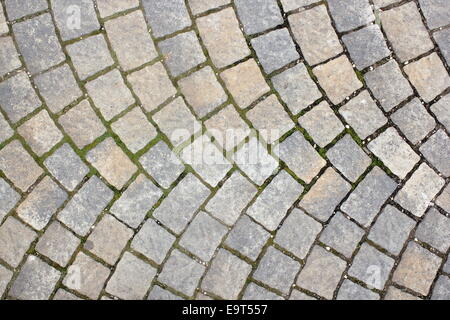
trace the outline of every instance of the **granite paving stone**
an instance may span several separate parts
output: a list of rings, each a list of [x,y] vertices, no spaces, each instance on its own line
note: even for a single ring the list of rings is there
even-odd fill
[[[450,100],[450,95],[447,94],[447,95],[443,97],[437,102],[432,105],[430,109],[436,116],[439,122],[441,122],[446,128],[448,132],[450,128],[450,116],[448,113],[448,107]]]
[[[449,63],[450,65],[450,42],[449,38],[450,34],[450,28],[449,30],[448,28],[441,31],[435,32],[433,35],[434,38],[439,47],[440,50],[448,66]]]
[[[13,273],[13,272],[0,265],[0,296],[4,294],[8,285],[9,281],[12,279]]]
[[[340,288],[337,296],[337,300],[361,300],[365,301],[372,300],[379,300],[380,296],[376,293],[369,290],[353,282],[345,279]]]
[[[283,19],[276,0],[236,0],[234,3],[236,7],[237,13],[243,26],[245,33],[249,34],[253,34],[262,32],[275,27],[283,23]]]
[[[433,135],[424,143],[420,149],[420,151],[424,156],[432,165],[436,167],[438,171],[447,177],[450,176],[450,165],[448,160],[450,157],[450,139],[448,135],[444,130],[440,130]]]
[[[447,186],[442,192],[439,196],[436,201],[436,204],[443,209],[448,212],[450,208],[450,187],[448,184]]]
[[[424,219],[420,224],[416,232],[415,237],[424,242],[428,244],[442,252],[446,252],[450,247],[450,218],[443,215],[438,211],[434,208],[429,210]]]
[[[130,9],[139,5],[139,0],[97,0],[97,6],[101,17],[104,18],[112,15],[116,13],[124,11]]]
[[[427,24],[430,29],[434,29],[440,27],[446,26],[446,25],[450,24],[450,14],[448,11],[448,3],[444,0],[420,0],[419,3],[422,11],[426,19]]]
[[[154,286],[150,292],[148,296],[148,300],[159,301],[157,300],[168,301],[182,300],[184,299],[180,297],[167,290],[163,289],[162,288],[158,286]]]
[[[242,300],[253,300],[251,301],[258,300],[284,300],[284,298],[264,288],[253,283],[250,283],[247,287],[243,296],[242,295]]]
[[[6,12],[8,15],[9,20],[15,20],[47,9],[48,7],[47,2],[44,0],[31,1],[21,0],[5,0]]]
[[[352,0],[344,2],[337,0],[327,0],[329,10],[339,32],[348,31],[367,24],[375,19],[375,17],[372,11],[370,4],[368,0]]]
[[[0,179],[0,221],[13,209],[20,199],[20,195],[3,179]]]
[[[8,73],[20,67],[21,63],[17,50],[11,37],[6,37],[0,38],[0,76],[3,76]]]
[[[447,300],[447,302],[450,298],[450,278],[445,276],[439,276],[438,280],[436,282],[431,298],[433,300]]]
[[[226,5],[231,2],[229,1],[231,0],[188,0],[188,3],[191,10],[194,15],[201,13]]]
[[[7,140],[13,136],[14,132],[11,127],[6,120],[2,114],[0,114],[0,144],[4,143]]]
[[[405,301],[412,300],[421,300],[421,299],[417,297],[399,289],[393,286],[390,286],[387,291],[387,293],[384,298],[384,300],[401,300]]]

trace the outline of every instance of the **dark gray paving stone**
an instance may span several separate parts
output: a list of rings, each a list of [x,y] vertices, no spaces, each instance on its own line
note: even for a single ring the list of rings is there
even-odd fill
[[[283,23],[283,18],[277,4],[276,0],[236,0],[235,5],[237,10],[238,16],[243,24],[245,33],[249,34],[253,34],[265,31],[278,25]]]
[[[37,0],[33,1],[25,0],[6,0],[5,3],[6,8],[6,12],[8,16],[9,21],[15,20],[23,17],[29,15],[48,9],[47,1],[43,0]]]
[[[427,24],[430,29],[434,29],[440,27],[446,26],[446,25],[450,24],[450,14],[449,5],[446,0],[419,0],[420,7],[426,19]]]
[[[440,130],[433,135],[421,146],[420,151],[427,160],[441,173],[446,177],[450,176],[450,139],[447,133],[443,130]]]
[[[420,223],[418,228],[416,232],[416,238],[428,244],[442,252],[446,253],[450,246],[450,218],[445,216],[438,211],[432,207],[426,215],[424,220]]]
[[[165,36],[188,27],[192,24],[187,9],[183,0],[144,0],[142,2],[147,20],[152,29],[154,36],[159,37]]]
[[[450,278],[445,276],[440,276],[437,281],[433,290],[432,297],[431,295],[431,300],[446,300],[446,301],[450,300]]]
[[[328,0],[328,6],[332,17],[336,24],[337,30],[340,32],[348,31],[355,28],[362,26],[374,20],[375,18],[368,0],[350,0],[346,1],[334,0]]]

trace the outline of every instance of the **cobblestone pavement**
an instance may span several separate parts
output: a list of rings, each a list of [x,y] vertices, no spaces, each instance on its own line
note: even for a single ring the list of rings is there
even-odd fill
[[[450,299],[450,137],[450,2],[446,0],[75,0],[0,0],[0,298],[8,299]]]

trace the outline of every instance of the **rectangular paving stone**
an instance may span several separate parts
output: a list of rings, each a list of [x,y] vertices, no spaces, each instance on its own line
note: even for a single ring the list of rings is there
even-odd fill
[[[0,227],[0,258],[14,268],[18,267],[25,254],[28,250],[31,244],[37,237],[36,233],[13,217],[8,217]]]
[[[336,210],[338,205],[349,192],[351,189],[351,185],[346,181],[332,168],[328,168],[303,198],[299,204],[299,206],[319,220],[325,222],[331,217]]]
[[[2,114],[0,114],[0,144],[1,144],[13,136],[14,132],[11,127],[6,120]]]
[[[131,248],[146,256],[149,259],[157,263],[158,264],[162,264],[166,256],[176,239],[173,235],[160,226],[152,219],[148,219],[134,238],[131,244]]]
[[[216,8],[223,6],[231,2],[229,1],[231,0],[188,0],[188,3],[191,10],[194,15]]]
[[[36,74],[64,61],[65,57],[55,32],[55,28],[52,21],[50,14],[46,13],[44,14],[33,18],[13,25],[13,30],[19,50],[24,59],[28,69],[32,74]]]
[[[114,273],[106,286],[106,291],[113,295],[125,300],[133,300],[142,299],[147,292],[156,273],[156,269],[150,265],[139,259],[130,253],[126,252],[118,264]]]
[[[354,223],[348,219],[340,212],[339,212],[331,219],[330,223],[326,226],[319,239],[323,243],[331,247],[348,258],[351,258],[352,255],[365,233],[365,231],[359,227]]]
[[[18,140],[15,140],[0,150],[0,168],[8,179],[19,189],[24,192],[28,190],[30,186],[34,184],[38,178],[42,175],[43,171],[35,161],[23,147]]]
[[[381,298],[378,294],[348,280],[344,280],[340,288],[337,296],[337,300],[348,300],[346,301],[353,300],[363,301],[374,300],[378,300]]]
[[[45,10],[48,8],[47,2],[44,0],[29,1],[25,0],[6,0],[5,3],[6,8],[6,12],[10,21],[18,19],[23,17],[29,15]]]
[[[106,130],[99,118],[95,113],[88,100],[84,100],[72,108],[60,117],[58,121],[67,133],[77,146],[77,147],[81,149],[90,144],[96,139],[105,133]]]
[[[275,151],[280,159],[285,162],[292,171],[301,179],[307,183],[311,182],[326,164],[326,162],[316,151],[302,135],[300,132],[296,131],[279,145]]]
[[[298,209],[294,209],[284,222],[282,226],[278,231],[274,241],[277,244],[289,251],[299,258],[304,259],[309,251],[319,233],[322,229],[322,225]]]
[[[41,103],[25,72],[21,72],[16,75],[0,83],[0,106],[11,122],[15,123],[39,107]]]
[[[53,215],[57,210],[64,203],[67,198],[67,194],[52,180],[47,176],[36,186],[16,210],[20,218],[37,230],[41,230],[46,227]]]
[[[245,34],[253,34],[265,31],[283,23],[283,18],[275,0],[236,0],[234,3],[236,7],[238,15],[244,28]]]
[[[156,49],[148,31],[148,28],[144,19],[143,13],[139,10],[124,16],[105,22],[105,28],[113,49],[117,56],[119,63],[125,71],[136,68],[145,63],[150,61],[158,56]]]
[[[234,99],[240,108],[245,108],[255,101],[270,90],[255,60],[251,59],[228,69],[221,73],[221,77]]]
[[[344,2],[339,0],[328,0],[328,6],[329,10],[339,32],[348,31],[367,24],[376,19],[372,11],[371,6],[368,0],[352,0]]]
[[[372,228],[369,234],[368,239],[374,242],[384,248],[391,253],[395,255],[399,255],[412,230],[415,226],[416,222],[389,204],[383,211]]]
[[[370,158],[356,142],[352,138],[350,135],[346,135],[333,146],[327,153],[327,157],[336,168],[347,178],[352,182],[356,182],[359,177],[364,173],[371,163],[372,161]]]
[[[449,30],[448,28],[441,31],[435,32],[433,36],[448,66],[450,63],[450,28]]]
[[[430,109],[436,116],[439,122],[441,122],[446,128],[448,132],[450,128],[450,115],[448,112],[448,106],[450,102],[450,95],[447,94],[447,95],[443,97],[437,102],[432,105]]]
[[[386,35],[393,47],[394,51],[402,62],[412,59],[432,49],[433,45],[430,39],[427,31],[422,21],[421,16],[415,3],[411,2],[398,7],[384,11],[380,14],[381,18],[381,22]]]
[[[98,78],[87,83],[86,88],[95,105],[100,111],[107,121],[110,120],[135,102],[135,100],[129,89],[125,84],[121,74],[116,68],[114,70]]]
[[[275,300],[284,300],[284,298],[270,291],[253,283],[250,283],[247,287],[243,296],[242,295],[242,300],[249,300],[253,301],[258,300],[266,300],[270,301]]]
[[[423,215],[433,199],[436,195],[443,187],[445,183],[443,179],[436,174],[429,166],[423,163],[414,173],[399,192],[395,198],[395,201],[401,205],[402,207],[419,217],[423,216]]]
[[[368,87],[371,91],[376,99],[378,100],[385,111],[389,111],[414,93],[409,83],[402,74],[397,64],[394,60],[390,60],[390,61],[365,74],[364,77]]]
[[[420,151],[427,160],[441,173],[445,176],[450,176],[450,164],[448,160],[450,157],[450,139],[443,129],[441,129],[428,139],[428,141],[420,147]]]
[[[139,4],[139,0],[97,0],[97,6],[101,17],[104,18],[112,15],[116,13],[124,11],[138,6]]]
[[[396,175],[403,179],[407,176],[407,175],[419,161],[420,158],[409,145],[405,142],[394,128],[390,127],[371,142],[368,145],[369,150],[373,153]]]
[[[171,230],[178,234],[184,229],[200,206],[206,199],[210,193],[209,189],[205,186],[192,174],[188,174],[171,192],[163,201],[161,205],[154,212],[153,217],[160,221]]]
[[[196,22],[199,32],[204,44],[208,51],[214,65],[219,68],[223,68],[244,58],[250,54],[250,50],[247,45],[239,26],[237,18],[232,8],[227,8],[223,10],[197,19]],[[229,0],[214,0],[213,2],[202,0],[190,0],[190,2],[201,3],[210,6],[214,5],[214,1],[224,3],[229,2]],[[190,5],[195,15],[196,10]]]
[[[178,250],[174,250],[165,264],[157,279],[159,281],[188,296],[193,296],[201,278],[205,270],[205,267],[199,263],[193,260]]]
[[[431,300],[449,300],[450,298],[450,277],[440,276],[436,282],[435,286],[433,290],[433,293],[431,297]]]
[[[434,208],[431,208],[425,217],[425,219],[420,223],[415,236],[420,240],[428,244],[442,252],[446,252],[450,247],[450,219],[442,214]]]
[[[20,67],[21,66],[21,62],[13,41],[11,37],[2,37],[0,40],[0,76],[3,76],[12,71]]]
[[[260,281],[269,286],[280,291],[286,295],[288,294],[297,274],[300,269],[300,263],[294,260],[273,247],[269,247],[259,263],[258,267],[253,275],[253,279]]]
[[[266,231],[259,225],[255,223],[247,216],[243,215],[237,222],[234,226],[226,239],[225,244],[226,245],[234,250],[239,251],[240,253],[254,261],[258,258],[265,243],[269,240],[270,234]]]
[[[210,261],[223,238],[228,231],[227,227],[221,224],[216,220],[205,213],[200,211],[190,224],[180,239],[179,244],[180,245],[197,256],[201,259],[206,262]]]
[[[252,269],[250,265],[225,250],[221,249],[213,261],[210,268],[203,279],[201,285],[202,289],[228,300],[236,300],[245,283],[248,276]]]
[[[247,211],[247,214],[254,218],[258,222],[271,231],[273,231],[277,229],[280,223],[286,215],[288,210],[299,197],[303,191],[304,188],[291,177],[287,172],[283,170],[274,179],[263,191],[252,205]],[[276,202],[272,201],[277,198]]]
[[[375,167],[356,188],[353,192],[343,204],[340,209],[364,226],[369,226],[382,207],[384,203],[394,191],[398,185],[383,171],[379,168]]]
[[[5,292],[9,282],[12,278],[13,274],[13,272],[5,268],[4,266],[0,265],[0,296],[2,296]]]
[[[100,179],[93,175],[74,196],[65,207],[58,215],[58,220],[63,223],[78,234],[84,236],[88,233],[90,229],[97,219],[97,218],[107,205],[113,199],[113,193]]]
[[[427,295],[435,278],[442,261],[442,259],[423,248],[414,242],[410,242],[406,250],[403,254],[399,264],[393,275],[393,281],[399,284],[415,291],[423,295]]]
[[[332,299],[337,286],[346,267],[346,262],[333,254],[320,247],[315,246],[307,260],[305,265],[299,275],[296,282],[297,286],[315,293],[327,299]]]
[[[21,198],[19,194],[3,179],[0,178],[0,221],[2,221],[5,216],[13,209],[20,199]]]
[[[64,137],[60,131],[56,126],[46,110],[42,110],[37,114],[23,124],[18,128],[18,133],[24,138],[27,143],[35,153],[39,156],[41,156],[45,153],[51,150],[52,147],[60,141]]]
[[[430,29],[434,29],[440,27],[446,26],[446,25],[450,24],[450,13],[448,9],[448,3],[444,0],[419,0],[420,7],[426,19],[427,24]]]
[[[61,275],[59,271],[44,262],[40,259],[34,256],[29,256],[26,262],[23,266],[18,276],[13,283],[9,293],[10,296],[23,300],[47,300],[53,291]]]
[[[51,223],[39,240],[36,246],[37,251],[63,267],[67,265],[75,251],[78,247],[81,242],[78,238],[69,231],[61,226],[59,222],[56,221]]]
[[[324,5],[320,5],[308,10],[291,15],[288,19],[295,39],[299,46],[305,59],[311,66],[327,60],[340,54],[343,50],[335,31],[331,24],[331,20]]]
[[[188,27],[192,24],[184,0],[143,0],[142,4],[145,11],[145,15],[155,37],[162,37],[183,29]]]

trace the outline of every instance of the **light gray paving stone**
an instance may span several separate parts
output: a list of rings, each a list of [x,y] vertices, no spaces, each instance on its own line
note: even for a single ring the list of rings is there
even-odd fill
[[[409,145],[405,142],[394,128],[390,127],[371,142],[368,145],[369,150],[373,153],[396,175],[403,179],[404,179],[417,163],[419,162],[420,158]]]
[[[52,300],[59,301],[69,301],[84,300],[67,291],[63,289],[58,289]]]
[[[240,218],[231,231],[225,242],[226,245],[231,248],[240,252],[240,253],[254,261],[257,259],[263,247],[271,235],[266,231],[259,225],[253,222],[248,216],[245,215]]]
[[[106,120],[110,120],[135,102],[135,101],[129,89],[125,84],[120,72],[116,69],[98,78],[87,83],[86,87],[95,105],[100,111]]]
[[[2,37],[0,40],[0,76],[3,76],[12,71],[20,67],[21,66],[21,62],[13,41],[11,37]]]
[[[1,144],[13,136],[14,132],[11,127],[6,120],[2,114],[0,114],[0,144]]]
[[[181,238],[179,244],[206,262],[210,261],[223,238],[228,231],[227,227],[226,227],[205,213],[201,211],[192,221]]]
[[[27,191],[31,185],[33,185],[39,177],[43,174],[43,170],[38,165],[32,157],[26,151],[18,140],[15,140],[0,150],[0,168],[8,179],[18,188],[22,191]]]
[[[445,26],[450,24],[450,14],[448,8],[448,3],[444,0],[420,0],[419,3],[422,11],[426,19],[428,27],[432,29]]]
[[[78,75],[83,80],[94,75],[103,70],[113,65],[114,61],[111,56],[104,35],[98,34],[81,40],[67,46],[67,51]]]
[[[25,72],[21,72],[16,75],[0,83],[0,106],[12,123],[16,123],[24,117],[39,107],[41,103],[32,86]]]
[[[161,37],[181,30],[190,26],[192,22],[191,21],[187,9],[185,5],[185,1],[181,0],[144,0],[142,3],[146,17],[152,29],[153,35],[157,37]]]
[[[233,255],[225,250],[221,249],[213,261],[210,268],[203,279],[201,287],[205,290],[228,300],[236,300],[240,292],[244,286],[248,276],[252,269],[251,265]]]
[[[161,197],[163,193],[151,181],[141,174],[136,179],[121,196],[113,205],[110,210],[117,218],[133,228],[137,228],[142,222],[147,214]]]
[[[448,28],[441,31],[435,32],[433,36],[448,66],[450,63],[450,28],[449,30]]]
[[[192,31],[188,32],[182,33],[161,42],[158,45],[164,57],[165,63],[171,75],[176,77],[206,61],[206,57],[205,57],[195,32]]]
[[[375,8],[382,8],[395,3],[399,2],[401,0],[373,0],[373,5],[374,3]]]
[[[64,61],[65,57],[55,32],[55,28],[49,13],[44,14],[33,18],[13,25],[13,30],[19,50],[23,57],[29,71],[33,74],[41,72]]]
[[[213,111],[218,107],[227,101],[228,97],[217,79],[211,67],[207,66],[192,74],[187,77],[180,80],[178,84],[184,96],[189,104],[194,110],[194,111],[199,118],[202,118]]]
[[[193,260],[184,254],[177,250],[174,250],[165,264],[157,279],[161,282],[184,294],[188,296],[193,296],[201,278],[205,270],[205,267],[199,263]]]
[[[138,6],[139,4],[139,0],[97,0],[97,6],[101,17],[104,18],[112,15],[116,13],[124,11]]]
[[[229,1],[231,0],[189,0],[188,2],[193,14],[195,15],[213,9],[223,6],[231,2]]]
[[[151,39],[142,11],[138,10],[127,15],[105,22],[105,29],[114,51],[115,52],[120,65],[126,70],[134,69],[145,63],[155,59],[158,55],[152,39]]]
[[[321,176],[308,193],[304,196],[299,205],[301,207],[316,218],[325,222],[331,217],[344,197],[351,191],[351,185],[347,182],[332,168],[328,168]]]
[[[148,300],[159,301],[157,300],[170,301],[178,300],[182,300],[184,299],[174,294],[167,290],[163,289],[162,288],[158,286],[154,286],[150,292],[148,298]]]
[[[61,189],[53,180],[47,176],[41,181],[34,188],[16,210],[20,218],[37,230],[41,230],[46,227],[53,215],[62,205],[68,197],[66,192]]]
[[[23,266],[18,276],[13,283],[9,293],[10,296],[23,300],[45,300],[49,298],[55,287],[61,275],[61,273],[35,256],[29,256],[26,262]]]
[[[372,11],[370,4],[368,0],[352,0],[344,2],[337,0],[329,0],[327,3],[332,17],[336,25],[338,31],[341,32],[348,31],[367,24],[375,19],[375,17]]]
[[[13,274],[13,272],[5,268],[4,266],[0,265],[0,296],[2,296],[5,292],[8,285],[8,284],[12,278]]]
[[[418,98],[414,98],[413,100],[397,111],[393,114],[391,116],[392,121],[399,127],[403,134],[414,144],[416,144],[424,138],[425,138],[430,131],[436,126],[436,122],[434,120],[423,105]]]
[[[401,260],[394,273],[393,277],[393,281],[423,295],[427,295],[435,278],[442,261],[442,259],[413,242],[410,242],[406,250],[403,254]]]
[[[6,7],[6,12],[10,21],[18,19],[23,17],[29,15],[45,10],[48,8],[47,2],[44,0],[31,1],[23,0],[8,0],[4,2]]]
[[[438,280],[436,282],[431,298],[431,300],[449,300],[450,298],[450,278],[445,276],[439,276]]]
[[[289,292],[297,274],[300,269],[300,263],[294,260],[273,247],[269,247],[259,263],[258,267],[253,275],[253,278],[273,288],[278,290],[287,296]]]
[[[300,63],[294,67],[274,76],[272,79],[273,84],[275,88],[280,95],[281,99],[286,103],[291,112],[295,115],[322,97],[322,95],[314,82],[310,77],[304,64]]]
[[[9,216],[0,227],[0,258],[14,268],[18,267],[24,255],[28,250],[31,244],[37,237],[36,233],[16,219]]]
[[[271,95],[247,112],[246,116],[252,123],[261,136],[267,143],[272,144],[281,137],[288,131],[292,129],[295,125],[275,95]]]
[[[436,204],[443,209],[448,212],[450,212],[450,187],[448,184],[447,186],[442,193],[438,198],[436,201]]]
[[[401,300],[405,301],[412,300],[421,300],[421,299],[417,297],[403,291],[393,286],[390,286],[387,291],[386,296],[385,294],[384,300]]]
[[[271,231],[273,231],[277,229],[280,223],[286,215],[288,210],[299,197],[301,194],[304,188],[290,176],[287,172],[282,170],[263,191],[247,211],[247,214],[254,218],[258,222]]]
[[[446,127],[447,131],[450,131],[450,116],[448,111],[450,110],[448,106],[450,105],[450,95],[446,95],[441,99],[437,102],[431,106],[431,111],[435,114],[438,119],[439,123],[440,122]]]
[[[310,183],[315,178],[322,168],[326,166],[326,162],[315,150],[302,135],[300,132],[296,131],[278,146],[275,151],[280,159],[285,162],[292,171],[301,179],[308,183]]]
[[[341,207],[341,210],[360,223],[365,226],[369,226],[382,207],[384,203],[394,191],[397,185],[386,173],[376,166],[355,189]]]
[[[378,25],[372,24],[367,27],[343,36],[342,39],[350,54],[351,59],[359,70],[365,69],[386,57],[391,53],[387,46],[383,35]],[[332,3],[337,3],[336,1]]]
[[[364,230],[359,227],[354,223],[348,219],[339,211],[331,220],[329,224],[325,228],[320,237],[320,241],[334,249],[348,258],[352,258],[351,257],[357,246],[361,240],[364,234]]]
[[[0,35],[2,35],[8,33],[9,31],[8,24],[7,26],[5,14],[2,6],[0,9]]]
[[[415,226],[416,222],[391,205],[387,205],[384,209],[369,233],[368,239],[374,242],[384,248],[389,252],[395,255],[399,255],[412,230]]]
[[[324,5],[320,5],[308,10],[291,15],[288,19],[295,39],[301,49],[306,61],[311,65],[314,65],[325,61],[336,56],[343,51],[342,47],[331,23],[331,20]]]
[[[253,283],[250,283],[247,287],[244,294],[242,298],[244,300],[284,300],[284,298],[268,290]]]
[[[376,99],[378,100],[385,111],[389,111],[414,93],[409,83],[402,74],[397,63],[393,60],[390,61],[376,68],[372,71],[370,71],[364,75],[365,80],[368,87],[371,91]]]
[[[58,121],[66,132],[74,142],[78,148],[82,149],[91,143],[106,132],[105,128],[87,100],[84,100],[68,111],[58,119]]]
[[[244,28],[245,33],[249,34],[253,34],[265,31],[283,23],[283,19],[277,3],[275,0],[237,0],[235,3],[238,15]]]
[[[450,247],[450,218],[445,216],[438,211],[434,208],[430,209],[425,218],[419,225],[415,237],[424,242],[428,244],[442,252],[446,252]]]
[[[346,262],[333,254],[318,246],[315,246],[308,258],[296,281],[297,286],[315,293],[327,299],[333,299],[333,294],[339,282],[346,267]]]
[[[298,209],[294,209],[284,222],[282,227],[278,231],[274,241],[277,244],[289,251],[299,258],[304,259],[312,246],[316,238],[322,229],[322,225]]]
[[[78,238],[69,231],[61,226],[59,222],[56,221],[51,223],[39,240],[36,246],[37,251],[63,267],[67,265],[81,242]]]
[[[324,147],[330,143],[345,129],[339,118],[335,115],[333,111],[329,106],[327,102],[323,101],[323,102],[316,106],[310,111],[301,117],[300,116],[299,122],[302,127],[310,134],[312,138],[320,147]]]
[[[63,137],[62,133],[60,131],[56,126],[46,110],[42,110],[37,114],[23,124],[18,128],[18,133],[23,137],[34,152],[39,156],[41,156],[45,153],[51,150]]]
[[[293,41],[287,28],[275,30],[251,40],[251,43],[259,59],[259,60],[265,71],[268,74],[283,67],[291,62],[300,58]]]
[[[99,172],[109,183],[119,190],[122,189],[136,171],[137,169],[136,165],[131,161],[119,146],[118,147],[112,138],[108,138],[98,145],[87,154],[86,158]]]
[[[89,171],[89,169],[80,158],[72,149],[69,144],[66,143],[45,160],[44,164],[52,175],[69,191],[73,191],[82,181]]]
[[[105,290],[113,295],[125,300],[133,300],[142,299],[147,292],[156,273],[156,269],[128,252],[126,252],[118,263],[115,271],[108,283]]]
[[[317,300],[317,299],[306,294],[302,292],[297,290],[293,290],[289,298],[289,300],[298,301],[312,301]]]
[[[283,10],[286,12],[306,6],[310,5],[314,3],[319,2],[318,0],[281,0],[282,6],[283,6]]]
[[[84,236],[88,233],[91,227],[97,219],[97,218],[107,205],[113,199],[113,193],[100,179],[94,176],[89,179],[72,199],[68,203],[64,209],[58,214],[58,220],[63,223],[78,234]]]
[[[419,217],[423,216],[423,215],[433,199],[436,195],[443,187],[445,183],[443,179],[436,174],[429,166],[423,163],[414,173],[411,177],[397,194],[394,200],[402,206],[402,207]]]
[[[256,137],[254,137],[234,154],[234,161],[250,179],[258,185],[261,185],[274,173],[278,166],[278,162],[271,156],[263,145],[258,141]]]
[[[420,151],[427,160],[441,173],[445,176],[450,176],[450,164],[448,160],[450,157],[450,139],[444,130],[439,130],[424,143],[420,149]]]
[[[353,182],[357,181],[360,176],[364,173],[371,163],[372,161],[370,158],[356,142],[352,139],[350,135],[346,135],[333,146],[327,153],[327,157],[336,168],[348,179]]]
[[[388,279],[390,272],[394,265],[394,260],[366,243],[364,243],[361,247],[358,253],[354,259],[353,263],[348,272],[349,275],[367,284],[369,287],[381,290],[384,288],[385,284]]]
[[[0,221],[2,221],[5,216],[13,209],[20,199],[20,195],[3,179],[0,179]]]
[[[223,10],[197,19],[196,22],[199,32],[204,44],[208,51],[214,65],[219,68],[223,68],[244,58],[250,54],[250,50],[246,43],[241,30],[235,13],[231,7]],[[190,2],[195,2],[202,3],[202,7],[209,6],[213,6],[219,2],[224,3],[230,0],[216,0],[212,1],[204,0],[190,0]],[[195,14],[195,9],[191,7]]]
[[[148,219],[134,238],[131,244],[131,248],[146,256],[148,258],[154,261],[158,264],[162,264],[162,263],[166,256],[176,239],[176,238],[162,227],[157,224],[153,219]]]
[[[171,230],[178,234],[183,230],[192,218],[194,214],[204,202],[206,200],[210,193],[209,189],[201,183],[201,181],[192,174],[188,174],[171,192],[163,201],[159,207],[153,212],[153,217],[160,221]]]
[[[208,203],[205,208],[209,213],[229,226],[233,226],[236,222],[244,209],[250,202],[257,193],[257,188],[253,185],[244,177],[239,172],[235,172],[224,184],[215,195]]]
[[[380,15],[383,28],[388,39],[392,45],[395,52],[402,62],[408,60],[412,59],[432,49],[433,45],[430,39],[427,31],[424,25],[416,4],[411,2],[389,10],[383,11]]]
[[[357,301],[379,300],[380,296],[376,293],[369,290],[349,280],[344,280],[340,288],[337,296],[337,300],[359,300]]]
[[[95,261],[84,253],[80,252],[73,263],[68,267],[67,274],[62,283],[67,287],[80,293],[92,299],[98,299],[106,281],[110,274],[110,270],[98,262]]]

